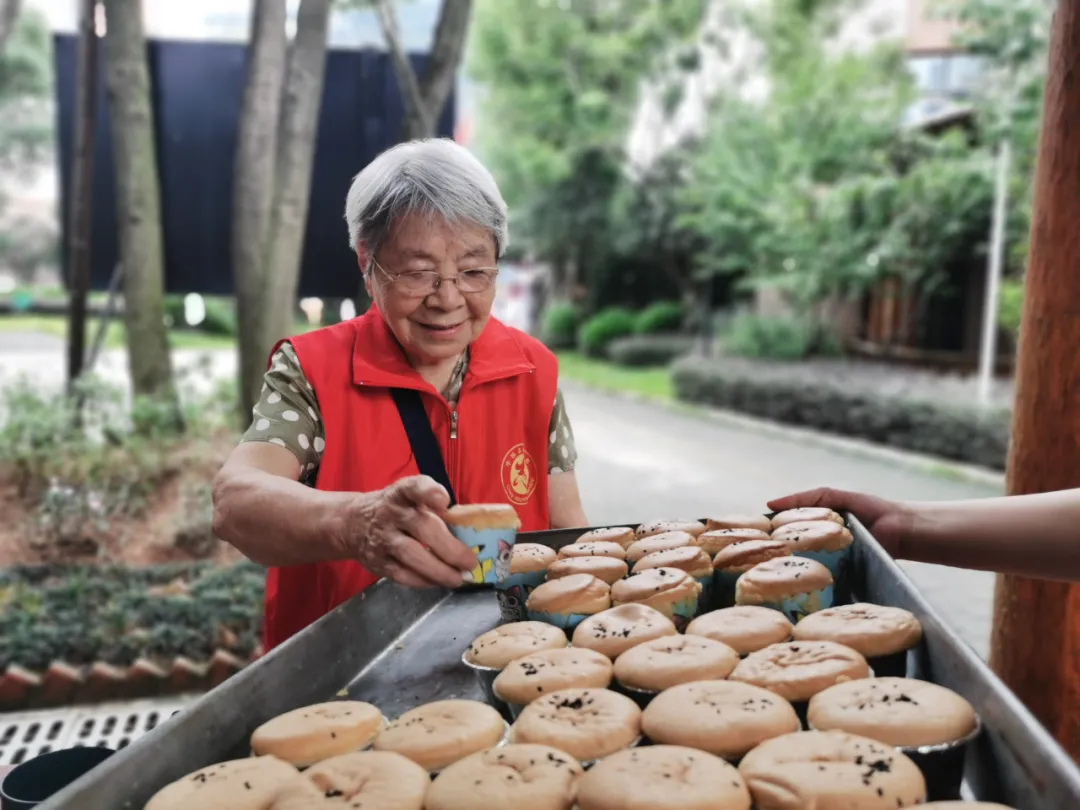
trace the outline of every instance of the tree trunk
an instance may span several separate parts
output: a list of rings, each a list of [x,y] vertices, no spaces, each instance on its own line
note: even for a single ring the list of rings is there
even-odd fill
[[[69,297],[67,380],[69,394],[82,374],[85,360],[86,316],[87,302],[90,285],[94,160],[96,133],[98,86],[98,38],[95,28],[95,18],[98,5],[96,0],[81,0],[77,64],[75,130],[67,253],[67,271],[70,288]],[[0,12],[0,26],[12,6],[18,3],[8,2]],[[0,39],[7,36],[0,30]]]
[[[129,364],[134,393],[153,397],[176,406],[176,396],[163,314],[164,276],[159,188],[152,107],[140,0],[105,0],[107,31],[105,39],[105,60],[116,175],[117,208],[119,227],[120,260],[124,267],[124,313]]]
[[[22,0],[0,0],[0,55],[4,50],[12,32],[16,26],[22,5]]]
[[[287,53],[285,0],[256,0],[253,13],[251,42],[248,49],[248,69],[240,121],[234,177],[231,247],[239,331],[239,404],[242,423],[248,420],[259,394],[270,348],[263,325],[265,270],[263,265],[274,196],[279,123]]]
[[[265,346],[292,333],[292,317],[295,303],[309,202],[311,179],[319,110],[321,106],[331,0],[302,0],[298,10],[296,33],[291,47],[281,114],[274,199],[263,264],[265,268],[262,341]]]
[[[418,81],[399,34],[392,0],[376,0],[376,9],[403,96],[405,111],[402,135],[403,140],[433,137],[437,131],[438,122],[453,85],[462,56],[472,8],[472,0],[443,0],[438,21],[423,78]]]
[[[1076,272],[1080,259],[1076,224],[1080,216],[1080,157],[1074,139],[1080,124],[1080,85],[1074,80],[1080,69],[1080,4],[1064,0],[1058,3],[1050,37],[1049,69],[1046,82],[1040,146],[1034,184],[1034,199],[1013,413],[1007,485],[1009,495],[1053,491],[1080,486],[1080,355],[1080,283]],[[997,583],[990,661],[993,668],[1074,759],[1080,759],[1080,662],[1080,585],[1003,575]]]

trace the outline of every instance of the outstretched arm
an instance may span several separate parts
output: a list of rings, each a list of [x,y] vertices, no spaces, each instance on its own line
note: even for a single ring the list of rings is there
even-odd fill
[[[924,501],[895,502],[863,494],[823,488],[793,495],[770,502],[770,508],[779,510],[802,506],[821,506],[850,511],[858,517],[895,557],[914,561],[1058,580],[1080,581],[1080,488],[1040,494],[945,502]]]

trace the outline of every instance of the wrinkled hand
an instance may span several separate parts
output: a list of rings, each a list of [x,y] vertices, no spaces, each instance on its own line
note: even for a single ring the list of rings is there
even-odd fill
[[[773,500],[768,503],[769,508],[778,511],[801,507],[824,507],[839,511],[848,511],[855,515],[891,555],[898,556],[903,538],[910,532],[915,517],[906,503],[896,502],[865,494],[828,488],[818,488]]]
[[[414,476],[400,480],[378,492],[359,497],[353,514],[347,519],[344,540],[348,553],[374,574],[390,578],[404,585],[420,588],[441,586],[452,588],[469,579],[465,575],[476,567],[477,561],[471,550],[453,536],[441,518],[449,506],[449,497],[444,487],[428,476]]]

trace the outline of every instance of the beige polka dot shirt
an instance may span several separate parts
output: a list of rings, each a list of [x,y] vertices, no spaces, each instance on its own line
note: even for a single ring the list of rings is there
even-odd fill
[[[285,342],[273,357],[271,367],[264,376],[264,383],[260,398],[253,410],[252,422],[242,438],[241,442],[268,442],[287,448],[298,459],[302,469],[300,481],[313,487],[325,444],[325,437],[319,407],[313,388],[307,380],[292,345]],[[549,474],[556,474],[573,471],[577,458],[573,433],[567,414],[562,392],[558,389],[549,427]],[[456,366],[443,395],[450,404],[456,405],[468,368],[468,350]]]

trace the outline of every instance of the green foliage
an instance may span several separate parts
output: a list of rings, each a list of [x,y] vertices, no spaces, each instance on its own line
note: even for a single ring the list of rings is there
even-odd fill
[[[774,421],[862,439],[876,443],[1001,470],[1005,465],[1009,432],[1008,412],[984,412],[885,396],[876,391],[859,391],[814,379],[802,379],[785,369],[779,374],[766,374],[762,368],[748,374],[726,367],[723,363],[695,358],[678,360],[671,371],[677,397],[686,401],[740,412]]]
[[[0,670],[13,663],[41,670],[57,659],[78,665],[103,660],[114,665],[130,665],[138,656],[169,660],[180,655],[203,661],[219,646],[245,657],[253,653],[261,632],[265,572],[260,566],[245,562],[223,567],[200,563],[133,569],[120,566],[59,565],[10,568],[0,573]]]
[[[607,262],[611,201],[623,181],[624,145],[642,78],[680,69],[674,56],[697,34],[706,0],[665,3],[631,0],[600,3],[582,1],[541,3],[534,0],[478,0],[474,11],[467,71],[485,90],[479,97],[479,146],[516,215],[513,228],[543,257],[552,259],[557,274],[574,265],[584,280]]]
[[[581,350],[590,357],[600,357],[605,356],[609,344],[616,339],[633,335],[636,319],[634,313],[622,308],[609,308],[598,313],[584,323],[579,330],[578,341]]]
[[[541,333],[541,338],[548,347],[554,350],[574,347],[576,341],[576,337],[579,324],[579,316],[576,308],[571,304],[563,302],[553,302],[547,306],[543,316],[543,323]]]
[[[80,381],[72,396],[43,390],[24,379],[0,391],[0,480],[15,487],[17,494],[34,509],[34,525],[26,527],[32,542],[47,552],[94,548],[93,536],[107,530],[112,518],[138,516],[155,490],[177,472],[176,452],[184,440],[177,434],[174,408],[142,396],[129,402],[123,390],[91,377]],[[187,393],[183,416],[192,436],[209,435],[225,426],[234,398],[222,389],[205,394]]]
[[[652,334],[641,334],[614,340],[607,347],[607,357],[618,366],[650,368],[667,366],[675,359],[689,353],[693,349],[694,339],[690,336],[674,334]]]
[[[198,324],[190,326],[186,323],[185,316],[184,295],[170,295],[165,297],[164,310],[167,324],[173,329],[197,331],[207,334],[228,337],[236,336],[238,329],[235,299],[227,297],[202,296],[205,309],[205,318]]]
[[[685,311],[683,305],[678,302],[670,301],[662,301],[651,305],[637,314],[634,330],[637,335],[644,335],[677,332],[681,329],[685,318]]]
[[[745,357],[785,360],[800,360],[810,355],[813,340],[813,331],[808,321],[799,319],[772,318],[746,313],[735,317],[721,336],[724,348],[732,354]]]
[[[1003,279],[1001,283],[998,316],[998,323],[1000,327],[1006,329],[1014,335],[1018,335],[1021,323],[1024,293],[1024,279]]]

